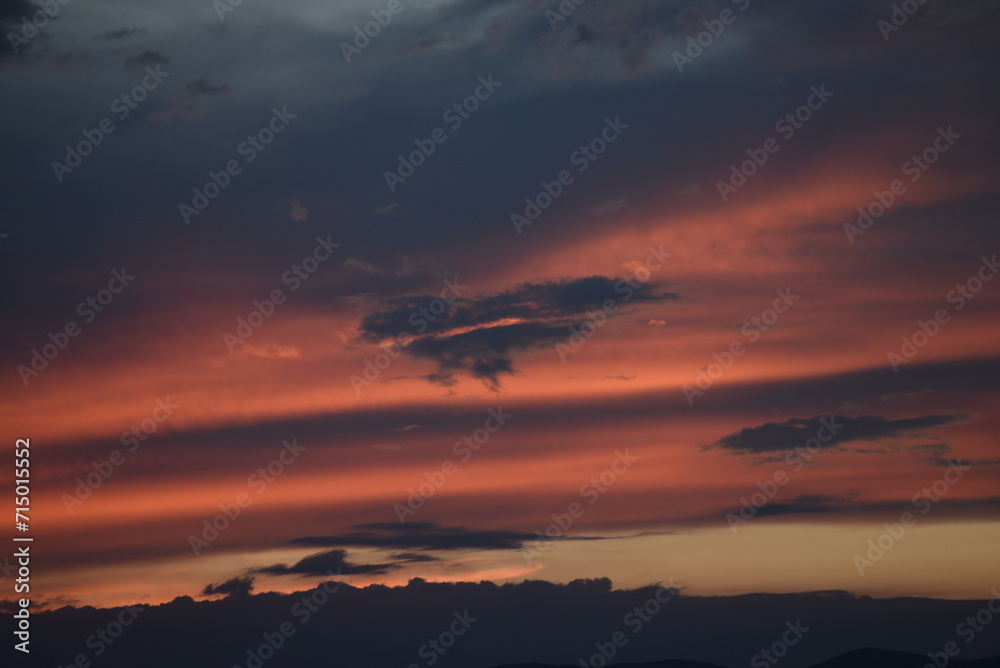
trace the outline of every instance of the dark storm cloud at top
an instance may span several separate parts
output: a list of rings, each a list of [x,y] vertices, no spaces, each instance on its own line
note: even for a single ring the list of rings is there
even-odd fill
[[[435,254],[464,276],[473,264],[485,272],[562,242],[569,227],[582,239],[604,223],[579,213],[625,193],[634,211],[682,212],[686,201],[652,202],[642,186],[654,173],[659,184],[678,188],[696,181],[712,184],[735,147],[758,141],[779,114],[801,103],[811,83],[825,82],[837,91],[840,113],[810,127],[809,143],[823,147],[862,128],[878,128],[917,108],[930,125],[951,121],[957,104],[970,122],[994,92],[975,91],[976,105],[961,105],[973,95],[930,66],[919,83],[898,78],[898,62],[946,60],[977,78],[986,65],[954,45],[976,39],[977,23],[961,23],[963,32],[914,22],[884,44],[864,1],[838,3],[835,7],[789,2],[752,4],[721,40],[682,74],[669,57],[717,6],[643,2],[625,4],[591,0],[552,32],[542,3],[457,3],[427,11],[410,6],[349,66],[336,46],[366,13],[345,13],[342,26],[319,28],[275,14],[276,8],[243,4],[224,21],[225,32],[181,58],[170,50],[171,36],[149,28],[135,66],[169,57],[172,75],[129,122],[129,140],[113,133],[62,186],[52,178],[50,163],[86,127],[99,120],[111,99],[135,85],[135,70],[59,95],[59,105],[50,104],[54,74],[45,64],[30,64],[37,85],[19,105],[0,112],[4,127],[23,128],[13,140],[3,178],[24,195],[12,204],[13,230],[27,243],[46,244],[50,257],[80,273],[101,270],[132,250],[155,267],[198,243],[204,256],[224,261],[235,254],[230,235],[239,233],[247,246],[292,250],[297,239],[271,231],[265,213],[296,190],[309,202],[313,220],[356,220],[345,238],[353,253],[384,265],[393,252],[383,241],[391,237],[419,254]],[[533,226],[531,241],[514,238],[506,216],[545,179],[551,179],[574,148],[589,140],[609,113],[632,125],[625,135]],[[302,116],[288,132],[225,191],[198,220],[198,229],[180,230],[176,205],[232,156],[235,145],[263,123],[271,106],[284,103]],[[381,178],[399,155],[441,123],[441,111],[470,93],[478,76],[492,73],[505,83],[394,196]],[[232,86],[231,106],[198,117],[182,128],[138,120],[174,105],[170,97],[199,77]],[[778,78],[769,77],[779,36],[795,50],[796,62]],[[281,48],[255,41],[255,30],[275,19],[289,37]],[[808,152],[787,152],[769,168],[776,178],[798,169]],[[217,18],[208,11],[192,15],[184,31],[201,35]],[[93,45],[93,35],[121,30],[121,24],[90,29],[85,41],[64,37],[66,49]],[[887,51],[889,59],[865,63],[852,55],[860,44]],[[287,74],[279,86],[245,74],[265,67]],[[251,44],[244,72],[220,56]],[[408,44],[421,44],[418,54],[390,61],[392,51]],[[372,210],[401,202],[400,216],[374,216]],[[157,157],[143,163],[142,179],[135,180],[135,152]],[[93,65],[75,65],[81,75],[108,62],[95,52]],[[51,226],[63,220],[82,221],[57,236]],[[29,284],[44,298],[51,287],[38,278]],[[573,101],[572,114],[554,100],[567,93]],[[831,28],[852,40],[820,39]],[[22,261],[14,257],[0,272],[17,272]],[[103,215],[92,220],[85,214],[99,202]],[[482,243],[494,251],[466,259]],[[349,293],[350,285],[331,283],[331,288]],[[933,30],[935,41],[919,40]],[[926,96],[932,86],[944,94]]]
[[[609,299],[616,312],[620,306],[635,303],[651,303],[679,299],[678,294],[662,291],[654,284],[597,276],[586,278],[527,283],[501,293],[470,298],[451,298],[447,301],[425,296],[406,296],[386,300],[384,308],[365,317],[360,326],[362,339],[374,343],[406,333],[411,338],[404,349],[409,355],[437,361],[438,369],[431,379],[445,385],[453,384],[455,372],[465,372],[484,381],[490,388],[498,388],[501,374],[515,374],[514,355],[518,352],[568,339],[573,325],[579,326],[593,310],[602,312]]]

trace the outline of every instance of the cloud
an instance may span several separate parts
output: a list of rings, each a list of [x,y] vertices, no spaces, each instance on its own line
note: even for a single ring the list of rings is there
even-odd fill
[[[400,259],[402,264],[401,268],[393,273],[394,276],[405,278],[413,276],[419,271],[425,271],[432,276],[443,278],[453,276],[455,272],[452,272],[442,265],[427,257],[415,258],[400,254]]]
[[[399,202],[395,202],[390,204],[382,206],[377,206],[373,208],[373,212],[377,215],[386,215],[395,213],[399,207]]]
[[[600,215],[617,211],[625,207],[627,203],[627,198],[622,197],[612,200],[606,201],[587,210],[593,215]]]
[[[222,96],[228,96],[231,92],[230,86],[226,84],[216,86],[209,84],[206,77],[202,76],[185,84],[184,91],[191,95]]]
[[[317,575],[354,575],[365,574],[382,575],[393,569],[401,567],[395,563],[377,564],[351,564],[346,559],[346,551],[337,549],[306,556],[291,567],[282,564],[278,564],[258,569],[254,572],[275,575],[287,575],[296,574],[304,576]]]
[[[354,531],[338,535],[305,537],[292,540],[292,544],[319,546],[342,546],[384,548],[408,551],[413,549],[450,551],[471,549],[478,550],[518,550],[528,541],[536,538],[533,534],[496,530],[475,530],[462,527],[444,527],[432,522],[409,522],[404,525],[395,522],[363,524],[351,527]]]
[[[186,103],[163,110],[160,110],[150,113],[147,118],[152,122],[159,123],[172,123],[175,119],[186,121],[204,115],[208,109],[200,103]]]
[[[250,595],[254,587],[255,578],[251,576],[244,576],[240,577],[235,577],[218,584],[209,584],[205,586],[201,593],[206,596],[246,596]]]
[[[514,356],[518,353],[568,339],[571,325],[579,325],[589,318],[588,311],[601,310],[608,299],[620,306],[629,303],[657,302],[679,299],[675,293],[657,292],[657,286],[650,283],[629,285],[625,281],[601,276],[527,283],[502,293],[471,298],[452,298],[447,302],[427,296],[407,296],[386,300],[382,309],[365,317],[360,326],[362,339],[375,343],[407,331],[413,336],[404,350],[411,356],[434,361],[438,367],[430,381],[447,386],[454,383],[456,374],[464,373],[481,380],[492,389],[499,389],[501,375],[515,373]]]
[[[355,271],[375,275],[382,274],[383,271],[370,262],[349,256],[343,263],[343,268],[349,271]]]
[[[908,433],[918,433],[922,430],[952,424],[963,418],[960,414],[945,415],[929,415],[911,418],[892,419],[876,416],[847,417],[838,415],[830,416],[819,416],[807,419],[793,418],[781,423],[768,423],[755,427],[749,427],[723,437],[708,447],[726,450],[736,454],[756,454],[788,451],[802,445],[819,434],[833,434],[822,446],[828,448],[855,441],[873,441],[901,436]]]
[[[788,500],[772,501],[758,509],[758,516],[770,516],[804,514],[833,514],[857,517],[859,513],[890,513],[898,515],[900,507],[905,507],[910,499],[893,499],[882,501],[868,501],[858,500],[856,494],[846,495],[831,495],[810,494],[797,496]],[[1000,497],[979,497],[975,498],[939,498],[934,504],[936,517],[942,514],[960,512],[969,517],[977,511],[985,511],[995,513],[1000,509]]]
[[[99,664],[106,667],[230,665],[261,644],[261,634],[304,618],[309,620],[281,650],[282,665],[317,666],[316,657],[334,657],[321,665],[387,668],[412,664],[418,648],[440,635],[463,612],[476,619],[470,633],[461,639],[452,666],[522,665],[528,660],[551,666],[579,665],[580,647],[593,653],[594,638],[609,638],[622,630],[623,613],[649,607],[658,592],[665,603],[644,617],[643,657],[681,657],[708,662],[703,666],[746,666],[746,659],[770,644],[788,621],[802,619],[821,642],[797,644],[798,665],[814,665],[837,654],[871,645],[873,636],[884,646],[915,651],[943,646],[954,638],[955,622],[980,609],[991,594],[983,590],[980,601],[919,598],[873,598],[837,591],[788,594],[747,594],[736,596],[695,596],[683,591],[683,582],[662,582],[682,591],[668,600],[656,585],[632,589],[615,588],[607,577],[559,584],[535,580],[504,584],[490,582],[432,582],[413,577],[405,586],[355,586],[335,580],[295,593],[266,592],[246,597],[199,601],[183,596],[147,610]],[[66,647],[75,647],[100,624],[101,628],[120,611],[71,608],[40,615],[38,621],[46,630],[47,642],[31,648],[37,665],[58,665],[66,656]],[[977,637],[976,651],[984,658],[1000,654],[1000,638],[990,632]],[[726,642],[717,642],[720,627],[726,629]],[[169,642],[172,637],[184,637],[184,643]],[[890,665],[854,662],[841,665]]]
[[[125,62],[125,66],[130,69],[141,69],[150,66],[160,65],[165,66],[169,64],[169,60],[159,52],[146,49],[135,56],[128,58]]]
[[[954,462],[958,461],[967,466],[976,467],[1000,466],[1000,459],[972,460],[951,456],[952,448],[944,443],[931,443],[911,446],[908,450],[917,462],[931,466],[948,467]]]
[[[5,34],[0,43],[0,59],[5,59],[23,53],[32,48],[36,44],[35,40],[40,40],[44,34],[44,27],[38,28],[33,25],[30,18],[36,13],[40,11],[40,7],[26,0],[0,0],[0,27],[6,27]],[[25,37],[24,22],[25,17],[29,17],[27,23],[42,35],[34,35],[30,38]],[[22,39],[28,43],[22,43]]]
[[[409,563],[421,563],[441,561],[441,559],[431,555],[412,552],[403,552],[401,553],[393,554],[391,558],[395,561]]]
[[[96,40],[102,40],[106,41],[121,40],[127,39],[135,35],[147,32],[147,30],[135,28],[123,28],[113,30],[107,30],[105,33],[94,38]]]
[[[298,195],[293,194],[289,201],[289,208],[287,212],[288,217],[294,221],[301,222],[308,220],[309,216],[309,210],[299,199]]]
[[[301,358],[301,350],[295,346],[283,345],[274,343],[265,345],[255,345],[245,342],[241,346],[237,354],[239,356],[251,356],[269,359],[297,359]]]

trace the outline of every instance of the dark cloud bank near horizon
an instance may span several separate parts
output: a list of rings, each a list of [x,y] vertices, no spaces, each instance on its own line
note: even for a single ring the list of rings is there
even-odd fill
[[[314,589],[286,595],[274,593],[248,594],[248,579],[234,579],[213,594],[230,593],[222,600],[200,601],[184,596],[162,605],[139,608],[132,623],[92,664],[106,667],[247,666],[248,649],[260,647],[264,634],[273,634],[282,627],[293,629],[274,656],[262,664],[270,667],[334,666],[376,668],[431,665],[428,642],[453,628],[464,631],[432,665],[477,668],[534,662],[576,667],[596,653],[595,643],[607,643],[617,631],[628,640],[616,653],[616,662],[648,662],[680,658],[736,667],[747,664],[758,652],[778,641],[791,625],[806,630],[780,663],[789,668],[803,668],[857,649],[872,647],[923,654],[940,651],[950,640],[959,643],[962,660],[1000,656],[1000,635],[983,628],[970,643],[955,628],[987,605],[988,601],[955,601],[914,598],[875,599],[837,591],[795,594],[754,594],[720,597],[672,596],[655,585],[633,590],[613,590],[611,581],[604,578],[560,585],[542,581],[497,585],[489,582],[449,584],[412,580],[404,587],[371,586],[360,588],[329,581]],[[32,645],[33,665],[69,665],[81,652],[92,659],[101,640],[86,641],[121,616],[120,610],[67,607],[34,615],[37,643]],[[653,604],[659,591],[666,602]]]

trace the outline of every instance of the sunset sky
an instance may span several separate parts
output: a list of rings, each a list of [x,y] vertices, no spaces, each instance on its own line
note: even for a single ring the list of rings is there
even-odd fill
[[[73,1],[30,38],[0,44],[5,203],[0,225],[3,331],[0,418],[6,444],[30,437],[34,602],[45,607],[164,602],[255,578],[254,591],[295,592],[336,575],[348,584],[608,578],[620,589],[671,580],[694,595],[842,590],[879,597],[985,598],[1000,582],[1000,412],[999,153],[996,74],[999,5],[994,1],[934,2],[896,26],[890,2],[586,1],[565,15],[554,0],[181,3]],[[0,4],[4,24],[18,34],[37,5],[15,0]],[[12,468],[4,464],[3,494],[14,495]]]

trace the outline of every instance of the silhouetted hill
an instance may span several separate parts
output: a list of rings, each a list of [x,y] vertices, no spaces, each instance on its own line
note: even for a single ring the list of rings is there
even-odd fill
[[[815,665],[810,668],[924,668],[930,661],[928,657],[910,653],[885,650],[874,648],[865,648],[847,653]],[[727,668],[719,665],[694,661],[678,660],[668,660],[652,663],[610,663],[608,668]],[[996,658],[964,661],[957,659],[952,659],[946,664],[948,668],[1000,668],[1000,657]],[[571,666],[556,666],[531,663],[533,664],[508,664],[494,668],[579,668]]]
[[[640,664],[634,663],[610,664],[609,668],[715,668],[727,668],[717,664],[713,664],[695,661],[679,660],[668,660],[652,663],[644,663]],[[552,666],[540,664],[507,664],[509,665],[495,667],[498,668],[571,668],[566,666]]]
[[[866,648],[846,653],[816,665],[812,668],[922,668],[931,662],[927,655],[922,655],[871,648]],[[995,668],[1000,667],[1000,657],[990,659],[974,660],[949,659],[946,665],[950,668]]]

